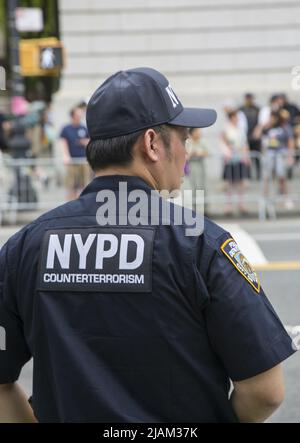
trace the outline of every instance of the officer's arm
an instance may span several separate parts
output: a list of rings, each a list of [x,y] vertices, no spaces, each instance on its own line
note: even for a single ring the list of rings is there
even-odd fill
[[[9,384],[4,384],[0,385],[0,423],[38,423],[29,404],[26,395],[16,382]]]
[[[233,382],[234,386],[234,390],[231,397],[231,402],[235,412],[240,422],[256,423],[265,421],[280,405],[283,401],[285,392],[284,385],[283,372],[280,364],[273,368],[254,377],[238,382]]]

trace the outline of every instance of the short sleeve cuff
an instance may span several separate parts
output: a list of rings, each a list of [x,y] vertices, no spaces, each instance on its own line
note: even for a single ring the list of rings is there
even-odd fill
[[[255,376],[271,369],[285,360],[296,352],[297,352],[297,349],[291,338],[284,329],[278,337],[263,349],[261,350],[256,350],[256,356],[254,356],[248,360],[247,364],[243,365],[243,370],[230,371],[230,376],[231,380],[236,381],[241,381]]]

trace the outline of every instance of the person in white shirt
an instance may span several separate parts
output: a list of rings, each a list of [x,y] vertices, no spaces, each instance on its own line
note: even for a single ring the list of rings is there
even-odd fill
[[[250,164],[249,149],[245,132],[240,128],[237,110],[233,110],[227,114],[228,120],[221,135],[221,148],[224,160],[224,165],[223,178],[227,183],[227,191],[228,199],[225,211],[226,215],[231,215],[233,211],[232,201],[232,197],[235,192],[238,196],[238,208],[241,214],[245,214],[247,212],[243,203],[244,184],[245,180],[248,176],[248,169]]]

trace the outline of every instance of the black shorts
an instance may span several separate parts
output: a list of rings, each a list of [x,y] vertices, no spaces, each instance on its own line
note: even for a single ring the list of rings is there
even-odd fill
[[[231,163],[231,162],[224,165],[223,178],[225,180],[231,183],[234,183],[239,182],[249,177],[249,170],[248,166],[241,162],[237,162]]]

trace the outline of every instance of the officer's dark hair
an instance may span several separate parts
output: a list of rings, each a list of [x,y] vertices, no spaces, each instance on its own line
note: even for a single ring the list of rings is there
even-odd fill
[[[102,139],[90,140],[87,146],[86,151],[87,160],[93,171],[97,171],[110,166],[127,166],[133,161],[133,147],[140,137],[145,133],[147,129],[139,131],[130,134],[106,139]],[[161,135],[166,150],[169,150],[170,144],[170,134],[168,125],[162,125],[153,127],[154,130]]]

